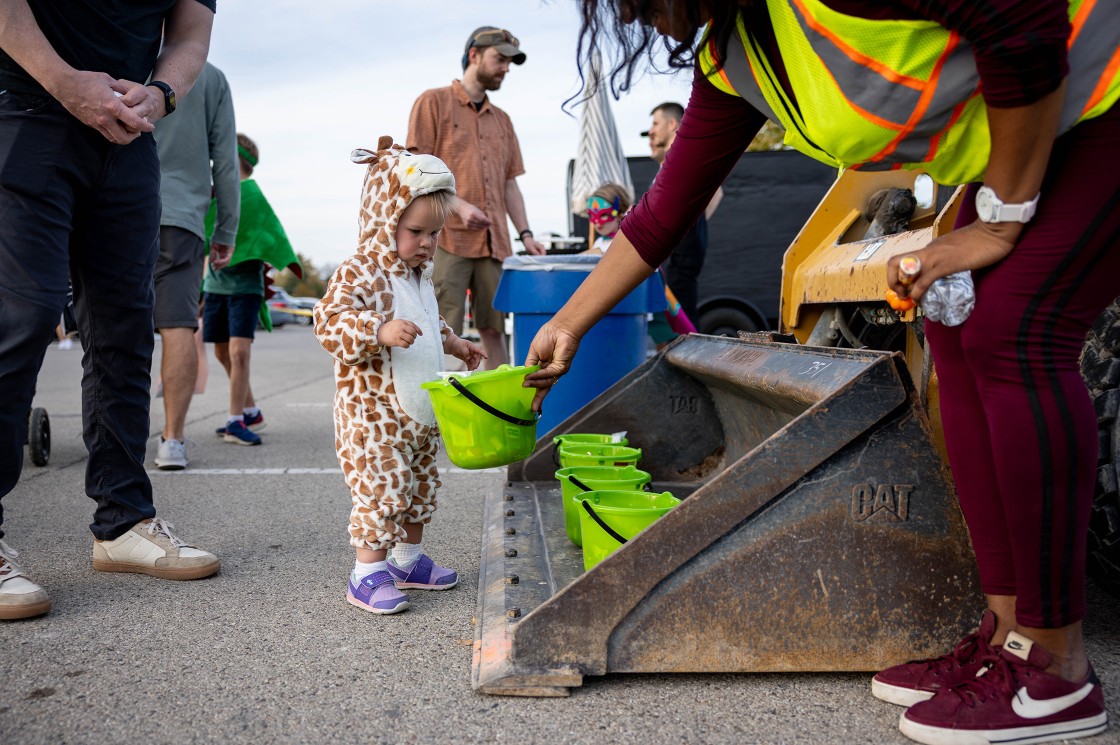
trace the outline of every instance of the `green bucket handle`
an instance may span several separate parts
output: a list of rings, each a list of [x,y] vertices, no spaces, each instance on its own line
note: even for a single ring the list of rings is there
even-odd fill
[[[535,426],[538,420],[541,418],[542,412],[535,412],[535,419],[530,420],[518,418],[500,411],[476,396],[467,389],[459,380],[454,377],[449,377],[448,382],[467,399],[483,410],[492,415],[509,423],[521,426]]]
[[[583,499],[581,503],[588,514],[609,536],[621,544],[625,544],[629,541],[619,534],[604,521],[593,509],[590,505],[589,500]]]

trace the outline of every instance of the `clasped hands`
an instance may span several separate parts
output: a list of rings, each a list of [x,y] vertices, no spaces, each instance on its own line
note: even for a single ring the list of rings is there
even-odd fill
[[[82,122],[96,130],[112,143],[121,145],[130,143],[141,135],[154,129],[154,122],[166,114],[163,96],[155,89],[140,83],[114,78],[104,73],[84,71],[77,71],[67,77],[50,91],[66,110]]]

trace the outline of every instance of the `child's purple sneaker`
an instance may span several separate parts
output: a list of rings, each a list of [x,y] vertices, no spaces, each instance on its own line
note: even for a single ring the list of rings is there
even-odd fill
[[[419,560],[407,571],[397,566],[391,557],[388,561],[388,571],[394,579],[398,589],[444,590],[453,588],[457,583],[457,571],[439,566],[426,554],[422,554]]]
[[[393,575],[386,571],[377,571],[367,576],[360,581],[356,583],[351,575],[347,596],[347,601],[351,604],[364,610],[377,614],[394,614],[407,610],[410,606],[407,596],[395,587]]]

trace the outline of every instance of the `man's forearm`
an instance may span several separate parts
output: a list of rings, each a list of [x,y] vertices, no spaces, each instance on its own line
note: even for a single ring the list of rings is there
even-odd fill
[[[515,228],[519,233],[528,228],[529,228],[523,197],[515,179],[507,179],[505,190],[506,206],[507,212]]]
[[[60,79],[72,72],[73,68],[60,57],[43,34],[26,0],[4,0],[0,5],[0,47],[21,67],[53,95]]]
[[[210,159],[214,196],[217,202],[215,226],[213,240],[222,243],[233,245],[236,241],[240,212],[240,179],[237,150],[235,114],[228,90],[223,86],[216,105],[217,110],[209,134],[211,144]],[[195,95],[213,95],[212,90],[199,90]]]
[[[166,82],[175,92],[178,98],[184,97],[192,88],[200,73],[207,58],[214,15],[209,9],[195,0],[178,0],[167,19],[163,46],[155,65],[151,79]]]

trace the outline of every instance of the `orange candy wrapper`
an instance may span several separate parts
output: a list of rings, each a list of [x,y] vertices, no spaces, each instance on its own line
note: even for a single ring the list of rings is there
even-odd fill
[[[905,312],[913,309],[916,305],[915,301],[910,297],[902,298],[893,289],[888,289],[885,295],[888,305],[897,312]]]

